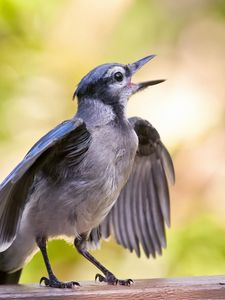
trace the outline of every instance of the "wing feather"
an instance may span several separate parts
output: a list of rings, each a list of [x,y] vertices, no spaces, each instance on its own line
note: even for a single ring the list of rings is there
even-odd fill
[[[140,256],[140,244],[147,258],[151,255],[155,258],[156,254],[162,255],[162,248],[166,248],[166,240],[165,225],[170,226],[170,200],[168,183],[175,183],[175,174],[172,160],[169,153],[161,141],[158,133],[149,122],[138,118],[129,119],[139,139],[139,144],[132,171],[127,183],[122,190],[116,203],[108,215],[100,226],[100,231],[106,233],[102,236],[113,234],[117,242],[132,251],[134,250],[138,257]]]
[[[11,173],[5,179],[0,186],[0,252],[6,250],[12,243],[15,238],[17,230],[25,204],[27,200],[27,196],[33,182],[36,170],[38,170],[49,157],[56,155],[58,151],[68,159],[68,164],[72,161],[75,163],[80,160],[87,149],[90,141],[90,135],[86,128],[85,123],[80,119],[73,119],[64,122],[56,127],[40,139],[30,150],[25,157]],[[75,141],[76,139],[75,148],[70,149],[71,146],[69,142],[66,149],[66,140],[71,139],[71,135]]]

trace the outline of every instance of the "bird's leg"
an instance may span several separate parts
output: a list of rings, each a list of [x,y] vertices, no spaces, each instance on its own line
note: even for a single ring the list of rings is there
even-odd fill
[[[80,283],[72,281],[70,282],[62,282],[57,279],[52,270],[48,256],[46,246],[46,238],[40,237],[36,238],[36,240],[38,247],[39,247],[43,257],[48,274],[49,278],[45,277],[42,277],[40,280],[40,285],[43,281],[46,287],[47,286],[57,288],[71,288],[76,285],[80,285],[78,284]]]
[[[89,253],[86,248],[85,244],[85,240],[81,237],[82,238],[77,238],[74,240],[74,244],[79,253],[96,266],[104,275],[104,276],[100,274],[96,274],[95,279],[96,281],[97,279],[101,282],[107,282],[107,283],[112,285],[116,285],[116,284],[129,286],[132,282],[133,283],[132,279],[122,280],[117,279],[114,275],[113,273],[112,273],[107,269]]]

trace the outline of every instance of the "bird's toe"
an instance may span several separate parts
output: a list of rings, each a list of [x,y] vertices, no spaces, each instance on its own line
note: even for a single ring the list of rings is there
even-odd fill
[[[110,285],[118,285],[116,284],[120,285],[129,286],[133,283],[133,280],[132,279],[122,280],[117,279],[112,273],[110,273],[105,276],[104,276],[100,274],[96,274],[95,278],[96,282],[98,280],[100,282],[105,282],[109,284]]]
[[[41,285],[43,281],[44,283],[44,285],[48,287],[59,288],[73,288],[75,286],[80,286],[80,284],[79,283],[74,281],[68,282],[62,282],[56,279],[57,278],[52,278],[50,279],[46,277],[42,277],[40,280],[40,283]]]

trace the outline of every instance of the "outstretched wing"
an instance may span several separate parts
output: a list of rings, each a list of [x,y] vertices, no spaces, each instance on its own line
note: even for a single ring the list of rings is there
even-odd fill
[[[35,172],[46,159],[58,150],[60,149],[63,156],[68,156],[68,159],[76,163],[76,161],[80,161],[88,148],[90,140],[90,133],[87,131],[86,126],[82,119],[74,119],[63,122],[40,139],[30,150],[25,157],[0,185],[0,252],[6,250],[11,244],[15,238],[16,233],[22,213],[24,207],[26,202],[26,197],[29,189],[33,182]],[[62,147],[69,140],[71,140],[73,147]]]
[[[134,117],[129,120],[133,127],[139,139],[139,144],[132,171],[127,183],[122,190],[116,203],[99,228],[94,229],[90,236],[90,241],[96,243],[100,237],[106,238],[113,234],[117,242],[127,248],[131,251],[135,250],[136,254],[140,257],[140,244],[148,258],[151,254],[155,258],[156,253],[161,254],[163,249],[166,245],[165,228],[165,224],[170,225],[170,200],[169,195],[168,182],[174,183],[175,179],[174,169],[172,160],[167,150],[161,141],[158,132],[154,129],[150,123],[139,118]]]

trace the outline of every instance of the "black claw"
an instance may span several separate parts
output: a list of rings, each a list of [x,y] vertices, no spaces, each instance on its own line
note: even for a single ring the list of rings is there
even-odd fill
[[[44,280],[44,282],[45,286],[49,286],[49,279],[45,277],[41,277],[40,281],[39,282],[40,286]]]
[[[64,282],[66,283],[58,281],[56,278],[51,279],[44,277],[43,276],[40,280],[40,285],[43,281],[45,285],[46,286],[56,288],[73,288],[73,286],[79,286],[81,285],[77,282],[73,281],[69,282]]]
[[[96,282],[98,280],[100,282],[106,282],[106,278],[100,274],[98,274],[100,273],[96,274],[95,279]]]
[[[131,286],[129,285],[133,284],[133,280],[131,279],[123,280],[119,280],[112,274],[107,274],[109,275],[104,277],[104,276],[100,274],[96,274],[95,279],[96,282],[98,280],[100,282],[106,282],[111,285],[118,285],[116,284],[127,286]]]
[[[134,283],[132,279],[128,279],[126,280],[119,280],[119,283],[120,285],[129,286]]]
[[[79,282],[72,281],[73,286],[80,286]]]

